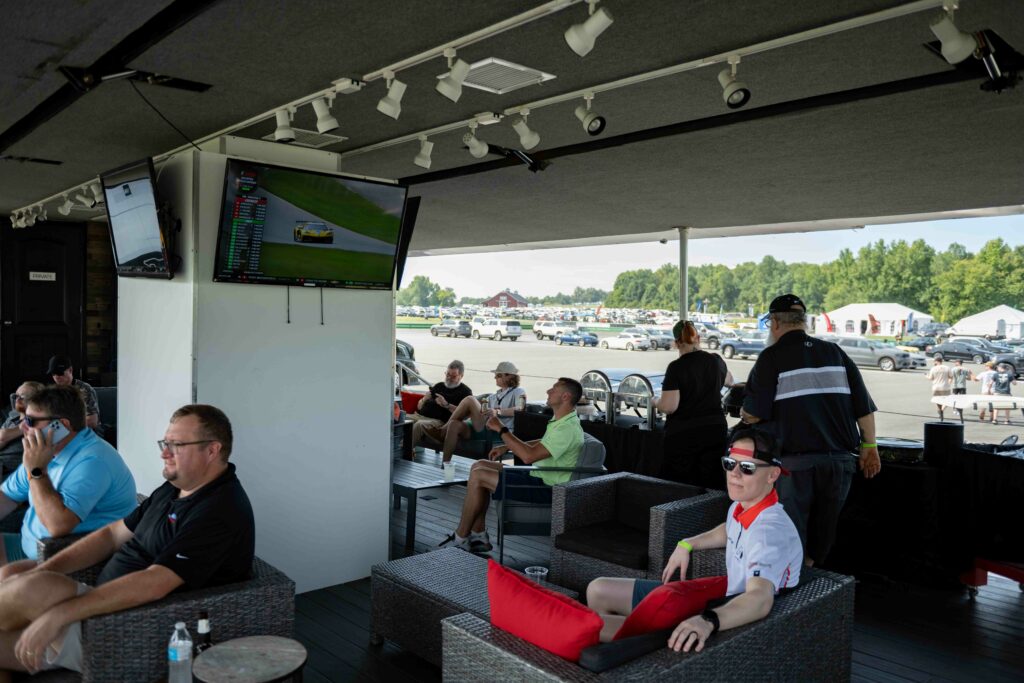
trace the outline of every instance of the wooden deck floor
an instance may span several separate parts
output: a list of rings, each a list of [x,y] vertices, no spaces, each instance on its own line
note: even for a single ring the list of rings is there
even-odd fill
[[[853,661],[853,681],[868,683],[947,681],[1019,682],[1024,679],[1024,594],[1015,583],[992,574],[989,586],[981,588],[975,601],[969,600],[965,593],[865,582],[858,583]],[[296,635],[310,651],[304,680],[315,683],[330,681],[440,681],[440,669],[388,642],[380,648],[369,646],[370,582],[365,579],[301,594],[296,599]],[[424,492],[419,501],[416,552],[430,551],[455,527],[466,489],[458,486]],[[545,563],[551,544],[547,538],[509,537],[505,563],[518,567]],[[392,516],[391,537],[394,554],[401,555],[405,534],[403,511]]]

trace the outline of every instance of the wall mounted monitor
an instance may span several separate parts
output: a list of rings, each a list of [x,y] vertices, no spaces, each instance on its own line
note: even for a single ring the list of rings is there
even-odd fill
[[[171,279],[173,275],[171,233],[167,226],[169,217],[161,209],[152,160],[147,158],[100,175],[115,261],[116,272],[121,276]]]
[[[407,188],[402,186],[228,158],[225,179],[213,279],[220,282],[374,289],[392,289]]]

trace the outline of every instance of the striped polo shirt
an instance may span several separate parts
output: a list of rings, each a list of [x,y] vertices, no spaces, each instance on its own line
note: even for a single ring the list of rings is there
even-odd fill
[[[781,441],[784,455],[849,452],[858,450],[860,437],[856,420],[877,410],[865,386],[859,370],[840,347],[834,343],[811,337],[801,330],[787,332],[775,343],[760,354],[748,377],[747,392],[743,407],[748,413],[762,419]]]

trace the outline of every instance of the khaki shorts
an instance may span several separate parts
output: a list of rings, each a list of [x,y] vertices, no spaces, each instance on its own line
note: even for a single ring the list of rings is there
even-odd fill
[[[951,395],[951,390],[933,390],[932,393],[933,396],[947,396]]]
[[[47,647],[44,657],[45,662],[44,669],[64,668],[80,673],[82,666],[81,622],[73,622],[66,627],[61,635]],[[92,587],[83,583],[78,583],[77,595],[80,596],[90,591]]]

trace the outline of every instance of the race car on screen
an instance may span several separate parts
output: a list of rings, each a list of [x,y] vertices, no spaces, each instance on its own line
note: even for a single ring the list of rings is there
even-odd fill
[[[320,222],[298,222],[294,228],[293,233],[293,238],[295,242],[310,242],[333,243],[334,237],[333,229]]]

